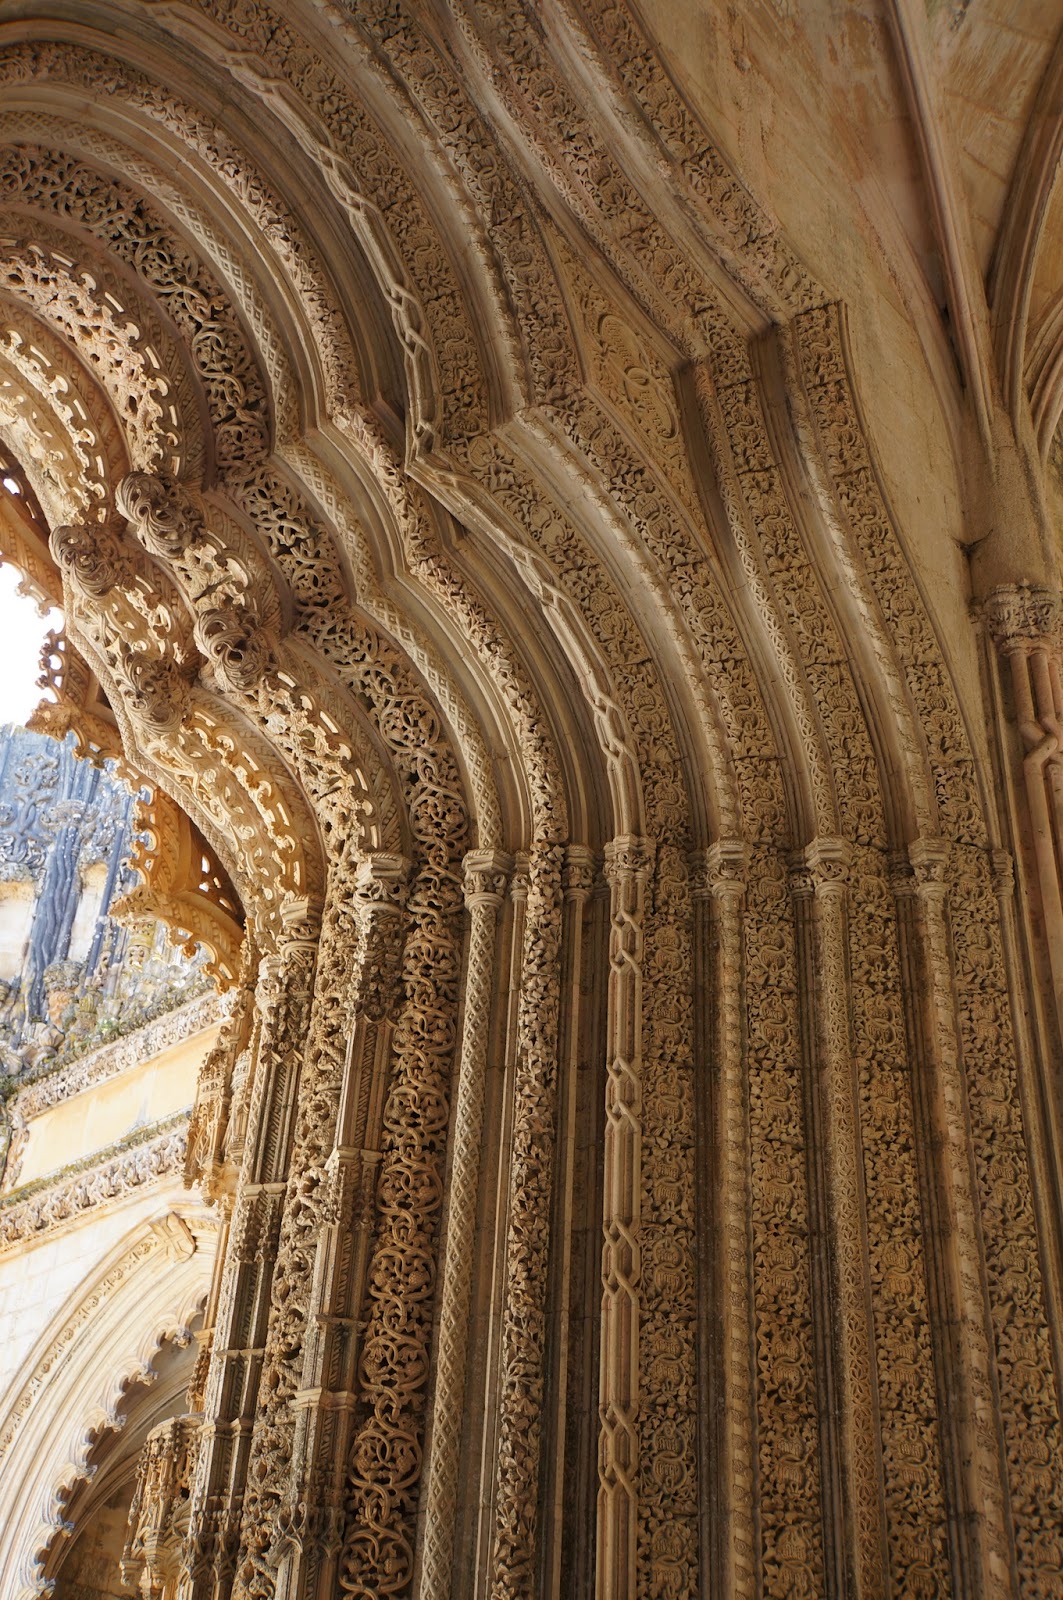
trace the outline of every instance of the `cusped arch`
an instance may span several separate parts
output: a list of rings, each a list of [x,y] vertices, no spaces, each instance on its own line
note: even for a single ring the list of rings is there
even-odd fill
[[[198,1247],[176,1261],[166,1247],[165,1232],[144,1222],[127,1234],[78,1288],[39,1339],[11,1385],[11,1398],[0,1424],[0,1471],[4,1483],[5,1514],[0,1531],[0,1595],[3,1600],[29,1600],[39,1592],[39,1557],[54,1536],[61,1519],[64,1492],[83,1475],[95,1431],[114,1422],[125,1385],[150,1373],[152,1360],[165,1339],[186,1338],[209,1292],[213,1268],[214,1221],[189,1205],[181,1218]]]

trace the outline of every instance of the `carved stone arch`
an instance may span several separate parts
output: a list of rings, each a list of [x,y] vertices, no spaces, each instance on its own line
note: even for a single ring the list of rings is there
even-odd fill
[[[40,319],[10,299],[6,301],[0,362],[4,375],[5,410],[13,413],[2,425],[11,450],[22,463],[51,525],[77,518],[105,504],[108,490],[129,467],[128,451],[112,409],[71,345]]]
[[[0,1460],[4,1474],[7,1511],[0,1533],[0,1592],[6,1600],[25,1600],[39,1592],[40,1556],[56,1533],[65,1491],[83,1474],[94,1431],[112,1422],[125,1385],[149,1371],[154,1356],[165,1338],[186,1337],[209,1292],[213,1262],[210,1250],[195,1250],[181,1261],[165,1264],[164,1233],[145,1224],[117,1244],[91,1279],[77,1290],[29,1355],[11,1387],[11,1401],[0,1423]],[[191,1207],[186,1214],[193,1232],[213,1233],[213,1222]]]
[[[658,665],[642,667],[647,654],[629,610],[602,576],[596,555],[587,562],[593,587],[588,620],[580,566],[586,540],[544,495],[541,478],[519,460],[513,462],[509,504],[498,510],[494,482],[511,471],[504,451],[494,460],[477,460],[468,475],[468,501],[454,508],[475,526],[489,526],[533,598],[532,611],[545,607],[560,651],[585,682],[601,745],[615,778],[613,812],[622,838],[610,861],[616,897],[616,939],[622,942],[641,919],[640,888],[644,888],[648,866],[640,841],[647,832],[665,841],[656,903],[681,908],[685,891],[682,857],[689,840],[681,775]],[[532,934],[521,1005],[522,1056],[516,1083],[513,1182],[510,1196],[513,1263],[503,1337],[503,1456],[515,1462],[500,1491],[498,1563],[527,1561],[527,1551],[510,1551],[503,1535],[514,1510],[528,1503],[537,1474],[536,1452],[524,1435],[523,1416],[541,1403],[542,1370],[536,1366],[543,1311],[545,1242],[532,1220],[543,1214],[551,1193],[542,1124],[549,1119],[555,1074],[549,1010],[561,898],[560,859],[555,847],[536,864],[528,913]],[[681,954],[665,950],[671,971],[649,967],[662,1013],[659,1054],[647,1067],[670,1083],[672,1039],[685,1022],[684,1001],[674,975],[685,965]],[[622,1250],[623,1208],[630,1206],[642,1176],[630,1153],[618,1158],[618,1170],[628,1173],[626,1190],[610,1219],[608,1289],[611,1301],[631,1313],[631,1296],[617,1252]],[[618,1035],[611,1048],[609,1068],[619,1140],[630,1140],[630,1125],[622,1125],[624,1095],[633,1092],[629,1045]],[[661,1104],[647,1096],[646,1125],[669,1161],[682,1148]],[[568,587],[557,580],[549,541],[536,545],[538,507],[547,499],[551,543],[564,544]],[[333,627],[335,648],[363,664],[367,649],[360,639],[339,637],[345,625]],[[453,490],[442,474],[428,471],[424,481],[454,504]],[[654,1329],[665,1309],[651,1298],[646,1329]],[[646,775],[644,812],[642,750],[655,752]],[[374,1505],[372,1481],[358,1485],[367,1505]],[[467,512],[482,492],[484,504],[474,519]],[[611,1433],[607,1454],[619,1450],[619,1436]],[[285,1287],[290,1289],[293,1268],[286,1266]],[[512,517],[500,539],[496,525]],[[458,432],[471,425],[459,412]],[[682,1110],[682,1091],[670,1091]],[[623,644],[614,649],[617,629]]]
[[[139,470],[196,471],[200,427],[190,378],[176,343],[134,286],[113,270],[104,254],[81,237],[69,234],[50,217],[0,245],[5,293],[74,348],[85,371],[91,374],[124,435],[132,464]],[[11,219],[25,228],[24,217]]]
[[[260,22],[269,28],[271,64],[267,69],[254,51],[232,41],[230,16],[220,12],[216,51],[230,74],[293,135],[326,182],[334,201],[346,218],[384,289],[405,358],[408,436],[419,450],[432,449],[447,428],[463,433],[481,431],[489,417],[483,342],[464,305],[460,274],[405,163],[382,134],[371,114],[321,56],[318,67],[323,93],[318,106],[311,107],[282,88],[285,78],[302,73],[307,48],[298,23],[288,15],[261,8],[247,17],[253,31]],[[408,258],[425,248],[437,251],[432,304],[423,304]]]
[[[604,694],[604,699],[601,692],[596,691],[597,697],[597,704],[599,704],[599,716],[608,720],[613,714],[612,710],[608,710],[607,703],[610,698],[606,690]],[[435,490],[439,490],[439,482],[427,474],[427,480]],[[241,70],[246,74],[252,69],[246,64],[242,64]],[[608,741],[613,741],[615,734],[612,729],[608,735]],[[624,810],[628,811],[628,814],[632,814],[631,805],[625,805]],[[290,112],[285,112],[285,115],[291,115]],[[283,28],[279,31],[283,33]]]
[[[15,47],[5,52],[3,69],[13,107],[0,124],[10,137],[51,137],[134,180],[198,246],[224,282],[240,309],[271,385],[277,434],[293,435],[301,425],[299,410],[324,418],[355,403],[365,385],[360,367],[390,367],[376,330],[389,321],[386,303],[369,304],[359,317],[346,316],[301,227],[246,149],[210,117],[179,98],[174,88],[100,50],[74,49],[48,57]],[[81,113],[85,87],[97,81],[108,84],[108,100],[95,105],[91,124]],[[370,303],[376,286],[368,272],[359,275],[357,292],[345,283],[351,305]],[[383,388],[391,406],[402,406],[396,383],[390,374]],[[34,110],[39,93],[46,93],[50,111],[46,116]]]
[[[51,524],[73,520],[106,495],[106,478],[126,470],[127,460],[113,448],[102,447],[95,417],[90,423],[85,398],[91,392],[69,350],[62,349],[43,324],[24,318],[5,317],[0,354],[0,383],[3,389],[3,409],[0,415],[0,435],[32,487],[35,499]],[[56,389],[71,390],[84,419],[76,418],[73,406],[58,400]],[[108,418],[112,437],[118,433]]]
[[[374,132],[403,160],[404,180],[422,199],[419,223],[451,262],[469,326],[479,341],[487,401],[486,419],[495,427],[530,404],[557,402],[577,379],[576,353],[564,304],[528,193],[489,122],[449,58],[445,43],[412,12],[405,12],[397,28],[372,12],[352,14],[331,6],[322,25],[307,12],[293,21],[323,62],[328,62],[333,41],[340,40],[358,66],[357,93],[375,122]],[[434,315],[412,262],[416,252],[396,235],[395,242],[429,325]],[[363,205],[385,209],[375,172],[363,192]],[[430,170],[417,172],[405,153],[414,147],[427,157]],[[414,453],[428,453],[429,440],[414,430]],[[348,83],[340,91],[353,101]],[[303,126],[314,136],[312,120]]]
[[[187,1413],[187,1392],[195,1367],[201,1326],[194,1327],[191,1340],[185,1327],[163,1340],[146,1374],[132,1374],[125,1384],[113,1417],[109,1417],[97,1434],[86,1461],[85,1475],[64,1491],[61,1524],[40,1556],[41,1582],[60,1598],[79,1595],[79,1583],[111,1580],[114,1588],[121,1587],[121,1567],[127,1510],[134,1495],[140,1454],[153,1430]]]
[[[320,290],[319,292],[319,300],[320,298]]]
[[[246,287],[250,281],[247,277],[247,273],[244,276],[243,274],[243,284],[244,282]],[[272,339],[272,343],[275,347],[275,339]],[[232,266],[232,261],[228,263]],[[291,386],[284,386],[289,388],[290,389]],[[269,333],[269,330],[267,330],[267,333]]]
[[[102,530],[59,529],[59,551],[86,550],[91,589],[85,591],[82,579],[68,578],[66,619],[104,687],[134,764],[182,801],[220,857],[243,898],[267,924],[286,898],[320,903],[323,879],[308,802],[281,766],[269,742],[219,696],[190,683],[197,666],[179,600],[166,606],[157,582],[128,576],[135,571],[134,557],[111,535],[111,565],[103,555]],[[156,613],[169,619],[165,629],[155,634],[149,621]],[[129,587],[123,590],[118,583],[123,562]]]
[[[143,369],[137,410],[131,412],[121,377],[114,379],[106,366],[107,327],[86,352],[132,441],[153,415],[160,440],[153,448],[149,437],[134,452],[134,467],[203,480],[246,454],[259,455],[268,447],[270,422],[264,384],[228,295],[151,196],[97,162],[40,147],[18,145],[5,151],[3,170],[16,201],[12,216],[45,240],[57,240],[69,256],[85,259],[97,288],[97,319],[115,323],[108,345],[131,349],[124,383],[137,395],[137,368]],[[139,326],[130,339],[128,317],[114,308],[129,302]],[[31,277],[21,292],[29,295],[35,280]],[[159,392],[153,401],[151,381]]]
[[[845,384],[850,408],[845,420],[857,419],[862,440],[867,438],[852,380],[852,361],[843,307],[796,317],[789,326],[778,331],[764,355],[766,365],[776,363],[789,400],[785,419],[777,407],[770,420],[776,448],[792,483],[810,482],[817,516],[804,529],[825,592],[831,592],[826,575],[837,562],[847,574],[847,584],[833,588],[840,613],[837,629],[860,664],[853,671],[868,701],[866,716],[876,755],[876,775],[887,831],[884,843],[901,848],[915,838],[937,834],[941,826],[929,740],[904,662],[892,641],[865,565],[867,551],[853,535],[859,513],[870,517],[877,490],[873,476],[866,482],[871,496],[858,505],[851,493],[841,500],[835,498],[840,462],[831,444],[830,421],[821,403],[826,383]],[[798,491],[792,495],[795,505],[809,504]]]
[[[169,768],[169,784],[173,784],[175,773],[175,749],[163,750],[157,735],[178,724],[181,703],[187,694],[190,672],[196,671],[196,656],[180,611],[150,579],[135,577],[130,554],[123,554],[103,527],[90,523],[77,530],[67,529],[62,549],[72,550],[71,536],[95,573],[81,599],[91,591],[94,601],[108,593],[107,605],[97,608],[95,603],[79,617],[77,601],[68,609],[75,629],[79,624],[94,631],[94,665],[108,688],[114,706],[126,696],[140,735],[131,748],[154,743],[156,777],[160,758]],[[248,657],[248,648],[258,636],[255,630],[232,633],[236,611],[223,612],[217,603],[196,620],[197,637],[216,674],[221,673],[221,690],[242,691],[259,679],[268,664],[269,647],[257,646]],[[243,733],[229,741],[221,730],[228,712],[210,713],[204,705],[183,730],[176,743],[185,742],[184,779],[193,778],[197,763],[202,773],[205,753],[213,750],[206,763],[226,758],[224,750],[243,751],[244,775],[255,772],[256,762],[250,752],[256,740]],[[304,765],[313,758],[316,740],[318,761],[333,762],[339,729],[322,726],[315,735],[309,735],[313,717],[306,718],[312,703],[305,700],[305,692],[301,703],[303,734],[293,747]],[[230,787],[229,798],[245,821],[235,832],[249,846],[261,830],[268,813],[260,813],[258,820],[249,812],[242,779]],[[248,860],[259,854],[258,892],[248,897],[267,906],[274,897],[268,883],[274,872],[260,842],[252,848]],[[307,875],[297,864],[288,892],[314,900],[318,898],[313,869]],[[229,844],[223,813],[214,813],[213,841],[225,860]],[[344,825],[356,824],[358,812],[372,806],[371,786],[362,779],[363,792],[354,802]],[[299,823],[289,837],[296,852],[293,863],[304,853],[314,831]],[[155,619],[166,615],[170,644],[163,643],[161,656],[151,636]],[[270,596],[276,593],[268,583],[259,600],[259,610],[265,601],[265,613],[257,620],[268,628],[271,620]],[[303,805],[291,792],[286,807],[293,819],[297,818]],[[257,771],[264,773],[269,765],[265,746],[260,744]],[[120,571],[132,585],[120,601]],[[114,553],[110,569],[103,549],[109,542]],[[325,788],[335,802],[335,782],[326,781]],[[253,578],[245,564],[243,584],[245,588]],[[147,703],[142,694],[150,678],[152,685]],[[104,618],[109,615],[112,624],[109,639]],[[199,732],[199,752],[194,751],[196,728]],[[241,590],[240,581],[230,573],[228,578]],[[272,806],[274,820],[284,811],[284,801],[279,812]],[[127,711],[125,721],[127,734],[132,732]],[[250,785],[261,790],[261,777]],[[297,692],[294,680],[289,678],[293,694]],[[205,821],[209,837],[212,822]],[[270,710],[276,718],[277,705]]]
[[[446,714],[467,777],[479,839],[485,846],[517,845],[534,838],[565,837],[567,816],[565,793],[557,768],[557,755],[537,696],[508,632],[479,598],[480,589],[464,576],[442,540],[438,508],[402,483],[397,464],[377,434],[359,435],[357,457],[350,441],[332,470],[306,444],[284,452],[293,471],[330,529],[347,567],[358,608],[408,657]],[[525,787],[522,799],[505,801],[492,748],[508,748],[513,781]],[[396,548],[397,572],[382,555],[383,544]],[[459,664],[451,660],[460,643],[471,652]],[[317,624],[309,614],[302,625],[312,634]]]

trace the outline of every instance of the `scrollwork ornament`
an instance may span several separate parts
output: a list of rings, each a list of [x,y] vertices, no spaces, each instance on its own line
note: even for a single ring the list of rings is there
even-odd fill
[[[62,524],[53,530],[49,543],[53,555],[62,572],[68,576],[75,589],[94,599],[102,599],[128,578],[130,564],[115,533],[106,525],[99,523]]]
[[[149,553],[166,561],[177,560],[202,534],[201,522],[192,504],[183,494],[177,481],[165,474],[139,472],[126,475],[118,485],[115,496],[117,509],[127,519],[139,541]]]
[[[212,667],[223,688],[233,693],[245,693],[253,689],[270,671],[274,661],[272,644],[254,613],[246,607],[233,605],[227,608],[212,608],[200,612],[196,619],[195,634],[197,645]]]

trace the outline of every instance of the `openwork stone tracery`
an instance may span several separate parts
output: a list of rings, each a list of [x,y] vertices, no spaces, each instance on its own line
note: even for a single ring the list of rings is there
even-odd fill
[[[1053,1206],[1037,1183],[1057,1149],[1041,1068],[1052,1028],[1022,1020],[1020,937],[1058,978],[1058,593],[998,586],[982,618],[1009,671],[1048,936],[1044,952],[1009,900],[999,818],[978,785],[975,744],[875,467],[843,317],[710,142],[624,4],[556,6],[550,38],[518,1],[451,6],[446,39],[421,5],[186,4],[142,6],[148,38],[48,22],[38,43],[1,35],[0,360],[21,386],[0,409],[0,439],[15,454],[46,406],[60,447],[32,463],[66,607],[70,677],[95,676],[115,734],[158,788],[154,832],[198,828],[156,870],[156,893],[204,933],[237,1005],[204,1073],[187,1166],[218,1208],[226,1240],[187,1416],[146,1455],[129,1550],[180,1600],[583,1596],[1056,1595],[1061,1456]],[[645,164],[673,172],[686,221],[655,211]],[[172,82],[160,69],[161,40],[181,41]]]

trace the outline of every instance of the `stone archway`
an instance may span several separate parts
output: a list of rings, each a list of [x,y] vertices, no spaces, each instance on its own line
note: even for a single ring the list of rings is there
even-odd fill
[[[1023,553],[1044,567],[1029,440],[1011,472],[953,229],[944,235],[959,366],[905,262],[879,288],[918,377],[867,421],[869,377],[828,260],[822,282],[757,198],[625,2],[533,4],[93,3],[71,16],[15,7],[0,25],[3,438],[36,489],[83,679],[94,678],[125,750],[199,828],[248,917],[238,1006],[202,1077],[188,1176],[207,1182],[224,1237],[178,1485],[147,1452],[143,1550],[179,1499],[178,1576],[189,1600],[316,1600],[331,1594],[425,1600],[944,1593],[1053,1593],[1061,1566],[1044,1526],[1060,1513],[1057,1039],[1034,982],[1051,942],[1007,894],[1017,802],[1002,779],[1007,717],[958,592],[930,593],[917,544],[927,517],[903,449],[918,443],[947,526],[934,558],[955,579],[958,539],[979,537],[956,487],[977,444],[997,511],[1025,511]],[[1013,608],[1006,594],[988,614],[1014,660],[1017,715],[1032,758],[1056,760],[1055,602]],[[1053,817],[1036,830],[1044,905],[1057,867]],[[1056,357],[1043,352],[1039,427],[1058,412]],[[1028,399],[1008,340],[1009,399]],[[923,81],[900,17],[904,73]],[[63,667],[64,715],[81,715]],[[952,190],[935,170],[938,218]]]

